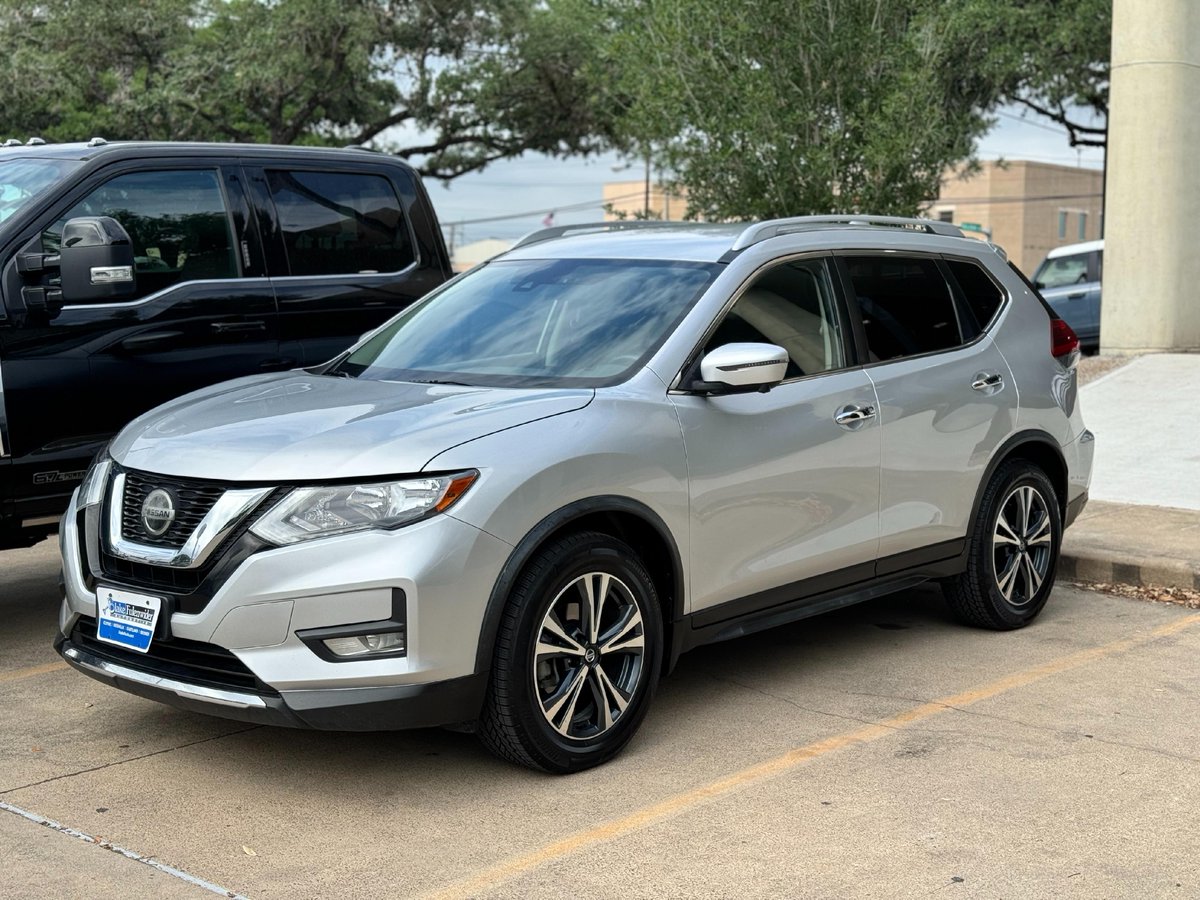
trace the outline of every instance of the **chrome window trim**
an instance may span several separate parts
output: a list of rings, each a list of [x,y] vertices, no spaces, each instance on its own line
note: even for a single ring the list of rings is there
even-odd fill
[[[277,283],[281,282],[288,283],[297,281],[326,280],[334,279],[343,280],[356,277],[371,278],[391,278],[406,274],[419,267],[420,259],[415,250],[415,259],[402,269],[386,272],[351,272],[336,274],[310,275],[290,275],[271,276],[269,280]]]
[[[68,646],[63,649],[63,655],[74,664],[89,671],[173,692],[179,696],[239,708],[266,708],[266,702],[259,695],[206,687],[148,673],[103,659],[75,646]]]
[[[235,277],[216,279],[198,279],[181,282],[167,287],[141,298],[129,301],[95,304],[65,304],[63,310],[77,309],[82,310],[123,308],[133,308],[164,297],[187,286],[200,285],[220,285],[235,284],[239,286],[269,286],[272,280],[265,276],[247,278]]]
[[[109,495],[108,518],[108,548],[114,555],[131,561],[173,568],[193,569],[201,566],[241,519],[271,493],[271,488],[228,489],[215,503],[181,548],[157,547],[137,543],[123,538],[121,526],[126,474],[120,471],[113,480]]]

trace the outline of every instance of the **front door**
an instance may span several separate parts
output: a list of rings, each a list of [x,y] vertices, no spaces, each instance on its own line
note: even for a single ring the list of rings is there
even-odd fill
[[[768,392],[722,396],[672,395],[683,428],[691,492],[691,611],[708,610],[707,620],[718,621],[797,599],[801,595],[868,579],[873,575],[878,533],[880,439],[875,417],[875,392],[864,371],[851,367],[847,324],[827,258],[808,258],[773,265],[757,276],[706,341],[705,352],[729,342],[767,342],[786,348],[790,361],[785,381]]]
[[[107,215],[119,220],[134,242],[136,295],[116,303],[79,303],[64,295],[62,310],[52,315],[26,310],[1,337],[9,434],[14,461],[14,494],[20,505],[55,504],[100,445],[131,419],[153,407],[207,384],[281,367],[274,294],[261,266],[261,257],[235,171],[200,161],[190,164],[173,160],[159,164],[141,162],[95,176],[61,204],[29,239],[25,252],[56,254],[66,220],[79,216]],[[10,305],[32,277],[11,271],[4,272]],[[43,284],[54,284],[55,271],[33,275]]]

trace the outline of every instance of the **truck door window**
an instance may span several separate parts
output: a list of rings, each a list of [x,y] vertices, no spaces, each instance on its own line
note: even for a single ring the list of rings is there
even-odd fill
[[[137,290],[135,300],[184,281],[233,278],[239,276],[227,208],[216,170],[157,170],[120,175],[101,185],[42,233],[43,252],[55,254],[59,250],[63,227],[69,219],[80,216],[110,216],[122,224],[134,244]]]
[[[394,188],[385,177],[368,174],[269,170],[267,179],[280,222],[291,275],[300,276],[395,272],[407,267],[415,258],[411,237]]]

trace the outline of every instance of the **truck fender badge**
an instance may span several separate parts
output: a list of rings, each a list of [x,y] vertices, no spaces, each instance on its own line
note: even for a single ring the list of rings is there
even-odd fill
[[[33,474],[33,483],[38,485],[55,484],[82,480],[87,470],[79,470],[66,472],[56,471],[41,472]]]

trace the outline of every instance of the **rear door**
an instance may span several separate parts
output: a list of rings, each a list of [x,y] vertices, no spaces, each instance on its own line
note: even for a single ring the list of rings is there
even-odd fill
[[[309,366],[328,360],[442,282],[445,276],[438,261],[423,258],[429,243],[416,240],[411,213],[417,196],[405,169],[373,162],[365,153],[361,166],[337,161],[246,161],[268,257],[268,264],[279,303],[283,352]]]
[[[61,199],[26,238],[24,253],[56,254],[66,220],[83,215],[109,215],[121,222],[135,244],[136,296],[116,303],[79,303],[66,296],[60,313],[49,315],[21,309],[21,289],[56,284],[56,270],[20,273],[11,262],[4,272],[6,302],[20,312],[0,338],[10,441],[16,467],[15,500],[39,505],[66,492],[96,448],[136,415],[184,393],[215,382],[281,367],[274,293],[262,267],[262,256],[237,168],[213,159],[164,158],[123,161],[98,171]]]
[[[881,442],[879,575],[958,554],[969,528],[971,512],[983,471],[1000,445],[1016,429],[1017,397],[1011,373],[987,329],[1002,304],[1002,292],[979,263],[969,260],[942,260],[935,256],[894,252],[883,255],[849,253],[838,256],[869,363],[865,369],[877,393]]]

